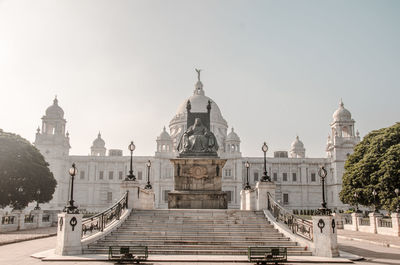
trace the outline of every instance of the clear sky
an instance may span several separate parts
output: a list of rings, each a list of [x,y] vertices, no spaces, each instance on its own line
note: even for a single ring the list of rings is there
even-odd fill
[[[241,137],[243,156],[261,156],[261,144],[266,140],[272,150],[288,150],[297,133],[304,143],[307,157],[325,157],[325,145],[333,114],[341,97],[346,108],[350,110],[362,136],[374,129],[389,126],[400,120],[400,75],[400,1],[355,1],[287,1],[221,0],[99,1],[16,1],[0,0],[0,128],[18,134],[32,141],[46,109],[57,94],[60,106],[64,109],[72,146],[71,153],[86,155],[99,130],[108,147],[123,149],[125,154],[131,138],[137,146],[135,155],[153,155],[156,147],[155,139],[170,121],[181,103],[192,94],[197,77],[194,68],[203,68],[202,77],[205,91],[219,106],[224,117]]]

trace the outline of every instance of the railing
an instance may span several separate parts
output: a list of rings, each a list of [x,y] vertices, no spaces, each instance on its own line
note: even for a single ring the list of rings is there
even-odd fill
[[[50,215],[43,215],[42,218],[42,222],[50,222]]]
[[[385,227],[392,228],[392,220],[390,219],[379,219],[378,223],[378,227]]]
[[[359,221],[359,225],[362,226],[369,226],[370,224],[370,219],[368,218],[360,218]]]
[[[128,192],[126,192],[121,199],[108,209],[104,211],[89,218],[82,220],[82,238],[84,238],[103,231],[107,227],[115,220],[119,220],[121,215],[125,212],[127,208]]]
[[[3,216],[2,219],[1,224],[2,222],[2,225],[14,224],[15,220],[15,216]]]
[[[345,224],[353,225],[352,224],[352,216],[349,214],[345,214],[343,215],[344,223]]]
[[[24,223],[33,223],[34,221],[34,215],[28,214],[30,215],[25,215],[24,218]]]
[[[277,222],[283,222],[293,233],[302,237],[310,241],[313,241],[313,226],[311,221],[303,219],[300,217],[291,213],[276,202],[272,197],[270,193],[268,193],[268,209],[272,215],[273,215]]]

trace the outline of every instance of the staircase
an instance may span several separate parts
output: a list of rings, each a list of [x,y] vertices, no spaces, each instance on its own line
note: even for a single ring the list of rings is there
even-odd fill
[[[148,246],[150,255],[247,255],[247,246],[282,246],[288,248],[288,255],[298,256],[303,255],[311,255],[311,251],[306,251],[296,243],[291,241],[278,232],[266,219],[262,211],[256,211],[193,209],[171,209],[167,210],[134,210],[119,229],[102,239],[85,247],[84,254],[103,253],[108,253],[108,246],[123,246],[144,245]]]

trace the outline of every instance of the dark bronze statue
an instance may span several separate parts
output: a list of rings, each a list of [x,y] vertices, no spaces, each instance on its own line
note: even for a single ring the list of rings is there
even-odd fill
[[[196,118],[194,124],[187,129],[182,136],[179,143],[178,148],[178,152],[182,155],[208,155],[206,154],[212,155],[216,155],[218,148],[218,144],[215,135],[210,131],[209,131],[207,127],[203,125],[200,118]]]

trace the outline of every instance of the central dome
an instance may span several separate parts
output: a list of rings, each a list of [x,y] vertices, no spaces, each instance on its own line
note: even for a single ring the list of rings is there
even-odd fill
[[[227,127],[227,123],[223,117],[219,108],[217,104],[210,98],[206,96],[204,91],[202,82],[200,80],[195,84],[195,89],[192,96],[185,100],[179,107],[174,117],[171,121],[170,126],[178,122],[185,121],[186,123],[187,111],[186,107],[189,100],[191,104],[191,112],[207,112],[207,106],[209,101],[211,102],[211,106],[210,121],[211,125],[215,124],[219,124]]]
[[[191,105],[191,112],[200,112],[207,113],[207,106],[209,101],[211,102],[210,123],[210,129],[215,135],[220,146],[222,147],[227,134],[227,128],[228,126],[226,120],[224,119],[218,106],[212,99],[206,96],[204,91],[202,82],[200,80],[195,84],[195,88],[192,96],[185,100],[178,108],[176,113],[172,119],[169,124],[171,138],[173,139],[174,146],[176,147],[178,143],[181,136],[187,128],[187,102],[190,101]]]

